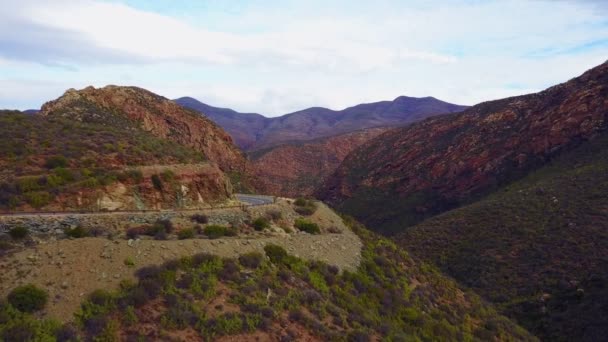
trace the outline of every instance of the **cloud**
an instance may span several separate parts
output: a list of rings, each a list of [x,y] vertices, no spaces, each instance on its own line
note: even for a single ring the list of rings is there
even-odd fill
[[[0,3],[0,107],[35,107],[70,87],[112,84],[138,85],[172,98],[189,95],[214,105],[275,115],[317,105],[340,109],[357,103],[391,99],[400,95],[433,96],[448,101],[467,104],[538,90],[575,76],[606,59],[608,28],[602,2],[492,0],[408,1],[379,0],[372,3],[345,1],[254,1],[228,6],[221,2],[205,2],[186,7],[186,2],[157,2],[151,7],[149,1],[41,0]]]

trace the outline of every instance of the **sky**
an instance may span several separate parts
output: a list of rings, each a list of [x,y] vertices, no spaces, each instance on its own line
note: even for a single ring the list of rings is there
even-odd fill
[[[471,105],[484,101],[538,91],[577,76],[608,59],[608,1],[598,0],[429,0],[321,1],[265,0],[240,1],[202,0],[183,1],[167,0],[0,0],[0,108],[22,109],[39,108],[44,102],[57,98],[68,88],[101,87],[109,84],[138,86],[172,99],[189,95],[211,105],[275,116],[314,106],[340,109],[360,103],[394,99],[402,95],[418,97],[431,96],[453,103]]]

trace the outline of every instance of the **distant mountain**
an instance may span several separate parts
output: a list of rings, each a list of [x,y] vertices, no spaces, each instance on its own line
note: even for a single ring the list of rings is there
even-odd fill
[[[392,101],[384,101],[357,105],[340,111],[336,111],[321,107],[314,107],[277,117],[267,118],[259,114],[249,114],[239,113],[229,109],[213,107],[200,102],[192,98],[181,98],[174,101],[181,105],[199,111],[224,128],[235,140],[237,144],[246,150],[254,150],[271,147],[288,142],[303,141],[345,133],[367,128],[404,125],[435,115],[462,111],[467,107],[444,102],[432,97],[417,98],[402,96]]]
[[[265,129],[272,120],[256,113],[240,113],[230,109],[210,106],[190,97],[183,97],[174,101],[182,106],[202,113],[217,124],[226,130],[232,137],[238,146],[246,150],[251,148],[255,143],[258,138],[258,134]]]
[[[39,113],[40,110],[38,109],[27,109],[29,110],[24,110],[23,113],[26,114],[35,114]]]

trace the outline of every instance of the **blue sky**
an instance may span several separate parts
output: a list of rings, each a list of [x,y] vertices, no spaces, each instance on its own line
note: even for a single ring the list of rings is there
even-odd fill
[[[192,96],[208,104],[274,116],[312,106],[323,106],[338,109],[359,103],[391,99],[401,95],[432,96],[451,102],[470,105],[483,101],[536,91],[567,80],[608,59],[608,1],[529,0],[367,1],[274,1],[201,1],[88,0],[20,1],[0,0],[0,108],[37,108],[44,102],[58,97],[67,89],[111,84],[140,86],[170,98]]]

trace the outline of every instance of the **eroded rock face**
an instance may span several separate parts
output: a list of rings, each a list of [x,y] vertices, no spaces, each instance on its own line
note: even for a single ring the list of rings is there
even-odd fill
[[[430,215],[446,210],[509,181],[515,179],[546,162],[552,155],[603,132],[607,128],[608,104],[608,63],[604,63],[577,78],[538,93],[482,103],[461,113],[431,118],[404,128],[394,130],[364,144],[351,153],[327,182],[317,190],[318,196],[365,220],[370,227],[382,228],[391,222],[402,228]]]
[[[91,86],[81,90],[70,89],[61,97],[43,105],[40,114],[44,116],[59,115],[81,121],[89,121],[112,125],[131,125],[135,129],[142,129],[155,135],[201,151],[207,159],[218,164],[223,171],[247,172],[247,161],[243,154],[234,144],[231,137],[213,122],[206,118],[192,111],[186,109],[167,99],[140,88],[131,87],[107,86],[97,89]]]
[[[387,131],[389,128],[373,128],[305,143],[282,145],[271,149],[252,161],[258,181],[257,187],[262,193],[288,197],[311,196],[315,190],[328,176],[332,174],[346,156],[359,145]]]
[[[178,208],[183,209],[203,208],[216,203],[222,203],[231,198],[233,189],[230,181],[220,169],[214,164],[182,164],[178,165],[168,165],[133,167],[129,170],[139,170],[144,177],[142,182],[136,184],[131,181],[122,182],[118,181],[102,188],[90,189],[80,189],[60,195],[55,201],[45,208],[46,211],[72,211],[76,210],[89,211],[98,211],[168,209]],[[162,183],[162,188],[158,189],[151,180],[152,175],[159,175]],[[162,179],[162,175],[166,173],[170,170],[171,178]]]

